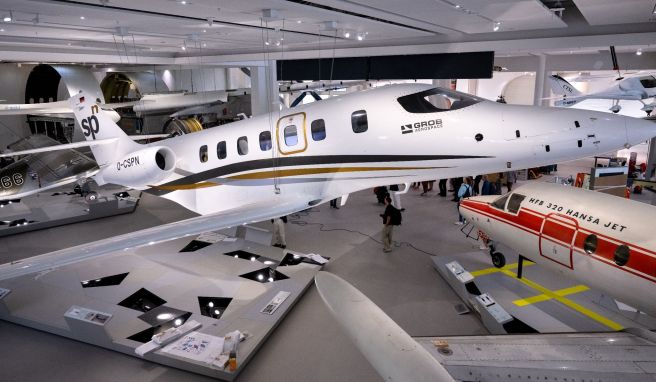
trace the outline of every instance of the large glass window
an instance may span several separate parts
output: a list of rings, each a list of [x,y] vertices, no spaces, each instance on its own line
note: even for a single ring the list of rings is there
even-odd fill
[[[271,133],[268,131],[262,131],[259,135],[259,144],[262,151],[267,151],[271,149],[272,147]]]
[[[239,155],[244,155],[248,154],[248,138],[245,136],[243,136],[238,139],[237,144],[237,150]]]
[[[203,163],[208,161],[208,146],[206,145],[204,145],[200,147],[199,154],[199,158],[202,163],[203,161]]]
[[[435,88],[400,97],[397,100],[406,111],[412,113],[430,113],[447,111],[460,109],[483,101],[483,99],[459,92],[441,88]]]
[[[323,119],[316,119],[318,120],[314,120],[311,124],[311,131],[312,137],[314,141],[320,141],[324,139],[325,139],[326,135],[325,127],[325,123]]]
[[[218,159],[225,159],[227,156],[227,151],[226,142],[224,141],[222,141],[217,144],[217,155]]]
[[[284,140],[286,145],[291,147],[297,145],[298,141],[297,128],[295,125],[289,125],[284,128]]]
[[[368,127],[367,114],[365,110],[359,110],[352,113],[351,120],[352,124],[352,128],[355,133],[361,133],[367,131]]]
[[[509,194],[507,194],[503,196],[498,198],[490,204],[494,207],[501,210],[504,210],[506,202],[509,196]]]
[[[511,196],[508,203],[507,210],[512,213],[517,213],[519,210],[521,203],[525,198],[525,196],[523,195],[514,193]]]

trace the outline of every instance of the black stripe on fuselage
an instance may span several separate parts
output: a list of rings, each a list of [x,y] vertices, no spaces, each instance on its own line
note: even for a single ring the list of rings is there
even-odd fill
[[[491,156],[459,155],[326,155],[324,156],[298,156],[261,159],[234,163],[214,168],[194,174],[160,185],[161,186],[174,186],[194,184],[215,178],[247,171],[296,166],[337,164],[358,163],[430,161],[435,160],[470,159],[491,158]],[[154,187],[144,191],[157,196],[164,195],[173,191],[167,190],[161,190]]]

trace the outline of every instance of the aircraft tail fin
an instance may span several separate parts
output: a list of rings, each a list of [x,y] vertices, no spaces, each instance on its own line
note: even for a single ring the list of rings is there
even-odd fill
[[[112,119],[106,112],[101,109],[96,99],[90,94],[82,92],[70,98],[69,102],[75,116],[76,124],[81,130],[87,141],[97,141],[111,139],[115,139],[116,143],[101,145],[91,145],[91,150],[97,163],[101,167],[123,156],[128,153],[139,149],[140,145],[132,140]]]
[[[446,382],[454,382],[454,380],[442,365],[421,345],[413,339],[397,324],[369,299],[362,293],[350,284],[336,275],[323,271],[315,275],[315,283],[321,297],[334,317],[357,347],[385,381]]]
[[[570,83],[562,77],[558,75],[553,75],[549,77],[550,83],[553,93],[557,95],[561,95],[567,97],[577,97],[583,94],[579,91]]]

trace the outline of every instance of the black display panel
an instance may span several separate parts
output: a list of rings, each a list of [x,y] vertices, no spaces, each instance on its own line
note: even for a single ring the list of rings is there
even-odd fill
[[[298,80],[365,80],[388,79],[444,79],[491,78],[494,64],[494,51],[481,52],[429,54],[360,57],[353,57],[292,60],[277,60],[277,80],[291,81]]]

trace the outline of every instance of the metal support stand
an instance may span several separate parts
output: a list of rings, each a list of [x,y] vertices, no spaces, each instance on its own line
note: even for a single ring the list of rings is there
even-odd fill
[[[522,278],[523,268],[524,257],[520,254],[518,257],[518,265],[517,278],[520,279]]]

